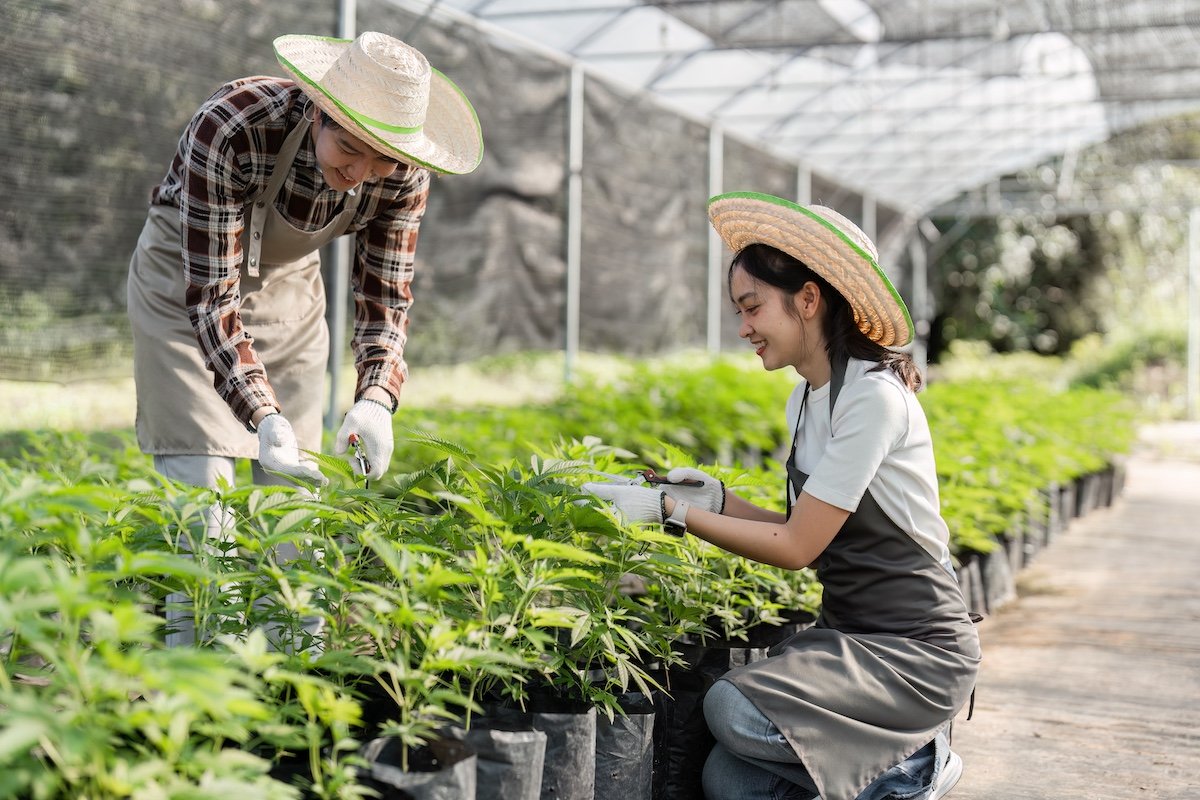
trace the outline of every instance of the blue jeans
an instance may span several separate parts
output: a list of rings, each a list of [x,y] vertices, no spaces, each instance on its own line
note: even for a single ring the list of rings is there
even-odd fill
[[[153,457],[154,468],[163,476],[189,485],[213,489],[219,488],[222,482],[230,486],[235,486],[235,459],[230,457],[196,454],[162,455],[156,453]],[[168,629],[165,639],[166,647],[192,646],[196,644],[196,622],[190,597],[183,593],[171,593],[165,597],[167,608],[165,613]],[[211,546],[218,542],[231,543],[235,521],[226,507],[214,503],[205,513],[206,522],[203,540]],[[294,485],[291,481],[263,470],[258,461],[254,459],[251,463],[253,480],[256,485]],[[315,642],[311,649],[320,649],[319,637],[324,627],[323,620],[315,616],[304,616],[299,625]],[[280,646],[285,630],[279,623],[265,625],[269,649],[291,651],[291,641]],[[287,542],[275,546],[274,555],[284,564],[295,561],[304,556],[294,544]],[[269,607],[269,600],[261,598],[254,603],[258,607]],[[191,548],[187,538],[182,536],[179,544],[185,549]]]
[[[795,752],[776,726],[764,715],[730,681],[718,680],[705,696],[704,707],[706,721],[717,742],[705,764],[703,775],[704,792],[708,800],[810,800],[819,796],[816,785]],[[913,800],[926,796],[936,779],[936,766],[945,760],[948,745],[943,733],[919,751],[881,775],[859,795],[858,800]]]

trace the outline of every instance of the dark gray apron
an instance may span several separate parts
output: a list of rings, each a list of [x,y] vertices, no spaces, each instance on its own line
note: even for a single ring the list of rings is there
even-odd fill
[[[264,192],[245,206],[239,314],[284,413],[294,427],[301,449],[321,450],[321,417],[328,346],[324,288],[320,273],[319,248],[347,230],[361,197],[347,195],[342,211],[323,228],[312,233],[295,229],[279,213],[274,203],[311,125],[303,120],[286,138]],[[130,265],[128,303],[134,342],[134,369],[137,398],[136,430],[142,451],[157,454],[197,454],[258,458],[258,438],[246,430],[215,390],[187,314],[181,248],[180,213],[177,207],[152,206]]]
[[[875,778],[931,741],[967,701],[974,686],[980,655],[978,638],[955,577],[883,513],[868,491],[814,566],[823,587],[822,608],[815,625],[780,644],[767,659],[732,670],[726,676],[781,730],[814,780],[824,800],[852,800]],[[808,476],[795,466],[796,444],[807,400],[807,387],[787,465],[790,486],[799,494]],[[831,413],[844,379],[845,363],[833,365],[830,395]]]

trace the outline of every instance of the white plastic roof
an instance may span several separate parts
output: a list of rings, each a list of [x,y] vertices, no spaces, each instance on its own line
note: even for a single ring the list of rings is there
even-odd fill
[[[791,158],[832,180],[902,209],[922,213],[994,179],[1156,118],[1200,109],[1200,0],[642,0],[437,0],[409,5],[439,8],[583,64],[590,74],[654,96],[664,104]]]

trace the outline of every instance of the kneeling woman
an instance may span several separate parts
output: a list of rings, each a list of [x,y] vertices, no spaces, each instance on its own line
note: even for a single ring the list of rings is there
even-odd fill
[[[766,369],[794,368],[803,379],[787,403],[786,415],[794,434],[788,461],[788,513],[765,510],[728,492],[719,481],[698,470],[672,469],[668,480],[699,479],[701,487],[665,485],[660,489],[592,483],[585,488],[613,503],[629,521],[660,522],[685,530],[731,552],[783,568],[813,567],[824,588],[817,624],[787,640],[766,659],[728,672],[706,696],[705,715],[718,742],[705,765],[704,786],[710,800],[762,798],[941,798],[961,775],[961,760],[949,750],[945,731],[972,691],[980,657],[979,641],[951,566],[946,525],[940,514],[936,472],[928,423],[915,395],[922,378],[909,355],[889,349],[910,342],[913,325],[901,298],[878,265],[874,245],[856,226],[829,208],[800,206],[766,194],[732,193],[710,200],[709,220],[735,255],[728,276],[729,294],[741,318],[740,335],[751,343]]]

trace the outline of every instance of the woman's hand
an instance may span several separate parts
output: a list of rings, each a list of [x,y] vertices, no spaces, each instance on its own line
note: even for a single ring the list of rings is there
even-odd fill
[[[685,500],[690,506],[718,514],[724,513],[726,494],[723,482],[698,469],[682,467],[670,470],[666,475],[666,483],[657,484],[666,495],[674,500]],[[683,485],[684,481],[699,481],[701,486],[691,486]]]
[[[664,519],[663,500],[664,491],[625,484],[590,482],[582,485],[582,490],[609,502],[627,523],[651,523],[662,524]]]

